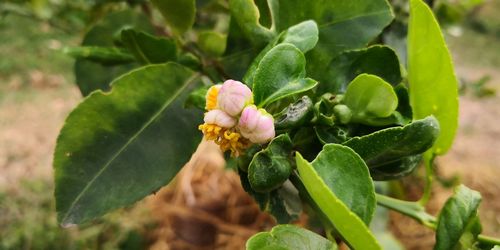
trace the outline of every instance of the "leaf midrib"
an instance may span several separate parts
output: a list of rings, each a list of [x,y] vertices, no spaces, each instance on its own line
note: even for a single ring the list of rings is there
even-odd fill
[[[326,28],[329,26],[335,25],[341,23],[351,21],[356,19],[368,17],[373,16],[377,16],[385,13],[389,13],[393,19],[394,17],[394,15],[392,11],[389,6],[385,6],[390,8],[387,10],[381,10],[364,14],[362,15],[357,15],[347,18],[339,20],[337,20],[329,22],[319,25],[319,28]]]
[[[189,86],[198,76],[198,74],[193,74],[186,82],[186,84],[177,90],[163,105],[135,134],[118,150],[104,166],[103,168],[98,171],[96,175],[92,178],[82,190],[71,204],[66,213],[61,221],[62,224],[65,224],[68,218],[72,211],[75,206],[85,193],[92,185],[101,175],[105,171],[106,171],[113,161],[118,158],[125,149],[151,124],[155,121],[157,117],[159,117],[166,108]],[[103,92],[99,92],[97,93],[103,94]]]

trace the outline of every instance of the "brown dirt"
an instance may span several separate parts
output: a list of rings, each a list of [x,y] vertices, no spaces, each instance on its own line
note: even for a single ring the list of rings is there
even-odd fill
[[[5,88],[0,88],[0,173],[0,190],[7,188],[15,188],[20,179],[44,178],[48,180],[52,179],[52,156],[57,136],[66,116],[81,98],[78,90],[73,86],[63,82],[64,78],[57,75],[45,75],[37,71],[29,72],[31,80],[26,87],[21,87],[19,77],[6,80]]]

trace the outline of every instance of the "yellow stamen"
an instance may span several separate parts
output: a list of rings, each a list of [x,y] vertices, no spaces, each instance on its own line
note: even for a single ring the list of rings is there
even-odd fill
[[[217,144],[218,144],[223,152],[231,151],[231,156],[237,157],[247,148],[251,145],[250,141],[242,136],[237,132],[229,130],[225,128],[220,127],[214,124],[208,124],[204,123],[206,124],[199,125],[199,130],[201,130],[207,140],[213,140]]]

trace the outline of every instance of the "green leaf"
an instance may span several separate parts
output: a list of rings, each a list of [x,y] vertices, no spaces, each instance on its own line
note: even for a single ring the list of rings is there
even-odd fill
[[[337,56],[330,64],[327,71],[324,74],[324,78],[330,79],[324,84],[319,85],[319,92],[344,93],[349,83],[357,76],[362,73],[366,73],[378,76],[395,87],[398,84],[402,81],[400,63],[396,53],[390,48],[386,46],[375,45],[370,47],[358,50],[354,50],[346,51]],[[382,64],[379,62],[385,62]]]
[[[308,20],[295,25],[291,27],[287,30],[282,32],[279,36],[274,39],[256,56],[252,63],[249,67],[243,79],[246,84],[252,85],[254,80],[255,72],[257,69],[259,64],[264,56],[273,48],[277,45],[283,43],[289,43],[295,46],[304,53],[308,52],[310,50],[315,47],[318,40],[318,29],[317,25],[314,21]]]
[[[410,102],[413,109],[413,118],[418,120],[433,114],[437,119],[441,127],[441,133],[433,147],[430,151],[436,154],[444,154],[450,147],[454,138],[458,124],[458,84],[454,72],[450,54],[447,48],[442,34],[438,24],[433,15],[429,7],[421,0],[411,0],[408,39],[408,75],[410,98]]]
[[[275,33],[269,29],[260,24],[259,20],[260,16],[260,13],[258,8],[254,2],[254,0],[229,0],[229,7],[231,12],[231,16],[236,22],[241,29],[246,38],[250,40],[255,44],[260,44],[269,42],[275,35]]]
[[[477,192],[468,188],[463,185],[459,185],[455,190],[455,194],[447,200],[439,215],[436,233],[436,244],[434,249],[439,250],[466,249],[472,249],[470,248],[481,231],[481,227],[478,220],[477,210],[481,201],[481,195]]]
[[[133,56],[125,50],[114,47],[85,46],[78,47],[64,48],[64,53],[65,53],[77,59],[85,59],[106,65],[110,65],[128,63],[136,61]]]
[[[368,225],[373,215],[376,203],[373,183],[368,172],[368,168],[361,158],[350,148],[336,144],[327,144],[314,160],[311,164],[317,173],[329,188],[351,211],[355,213]]]
[[[337,249],[336,244],[311,231],[292,225],[277,225],[269,232],[261,232],[253,236],[246,242],[246,250],[289,250],[293,249],[298,250],[332,250]]]
[[[252,189],[258,192],[268,192],[278,188],[288,179],[292,171],[292,143],[290,137],[286,134],[282,134],[273,139],[270,143],[267,148],[259,152],[255,155],[250,163],[248,170],[248,178],[251,185]]]
[[[337,196],[335,192],[344,192],[343,197],[354,203],[361,203],[365,202],[369,207],[362,209],[371,210],[370,218],[373,214],[374,204],[374,198],[373,183],[369,177],[367,167],[358,155],[348,148],[340,145],[331,144],[326,156],[340,159],[345,166],[341,167],[350,175],[355,179],[345,180],[341,182],[349,185],[341,187],[341,190],[331,191],[330,185],[335,185],[330,180],[323,178],[308,161],[302,158],[301,154],[297,152],[296,156],[297,168],[299,172],[301,180],[310,196],[334,226],[337,231],[349,246],[353,249],[362,249],[366,250],[375,249],[381,249],[379,244],[363,220],[350,210],[348,206]],[[356,192],[370,187],[371,185],[371,192],[366,193],[358,199],[351,197],[347,197],[348,192],[355,192],[356,196],[362,192]],[[365,172],[360,176],[356,176],[352,174],[356,172]],[[367,196],[371,201],[370,202],[364,201]]]
[[[114,209],[129,205],[150,194],[169,182],[189,159],[201,137],[196,125],[201,122],[202,112],[181,109],[184,99],[196,78],[193,72],[175,63],[147,66],[128,73],[114,81],[112,90],[107,93],[96,91],[89,96],[70,113],[59,135],[54,156],[56,209],[58,214],[58,220],[64,225],[82,223]]]
[[[260,62],[255,74],[254,85],[253,83],[254,102],[261,107],[285,97],[300,93],[312,89],[317,85],[317,81],[309,78],[305,78],[306,73],[305,68],[305,58],[303,54],[298,48],[291,44],[284,43],[278,45],[269,51]]]
[[[280,43],[289,43],[294,45],[300,50],[304,53],[308,52],[315,47],[319,39],[319,32],[318,27],[315,21],[311,20],[307,20],[290,27],[280,35]]]
[[[160,11],[168,25],[178,34],[180,35],[189,30],[193,25],[195,21],[196,7],[195,0],[152,0],[152,2]]]
[[[392,86],[379,77],[374,75],[365,74],[361,74],[354,79],[348,86],[344,97],[343,102],[350,110],[352,113],[351,122],[360,123],[368,125],[376,125],[376,120],[372,122],[372,118],[387,118],[396,110],[398,103],[397,96]]]
[[[114,12],[108,15],[95,25],[86,33],[81,46],[89,46],[112,47],[121,40],[115,34],[119,35],[121,30],[127,28],[134,28],[148,32],[153,32],[153,29],[146,16],[129,9],[124,11]],[[74,67],[76,82],[83,96],[85,96],[97,89],[106,90],[110,89],[109,83],[119,76],[139,66],[137,63],[130,63],[118,65],[105,65],[84,59],[77,59]]]
[[[224,52],[226,48],[226,36],[223,34],[213,31],[203,31],[205,32],[200,32],[198,36],[198,44],[201,50],[202,50],[209,55],[217,57],[222,55]]]
[[[354,137],[342,144],[353,149],[356,153],[360,155],[370,168],[374,168],[392,162],[396,161],[404,157],[423,153],[432,146],[439,134],[440,130],[439,123],[434,117],[431,116],[424,119],[415,121],[403,127],[393,127],[380,130],[371,134],[359,137]]]
[[[137,59],[139,61],[143,64],[152,64],[163,63],[176,60],[177,54],[177,49],[176,45],[174,41],[170,39],[162,38],[151,35],[144,32],[136,31],[132,29],[126,29],[121,32],[121,39],[124,45],[128,50],[132,52]]]

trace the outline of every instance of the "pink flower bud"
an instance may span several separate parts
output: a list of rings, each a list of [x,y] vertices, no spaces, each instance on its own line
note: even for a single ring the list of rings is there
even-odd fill
[[[244,108],[238,123],[242,135],[249,140],[254,143],[265,143],[269,141],[275,137],[274,120],[272,116],[263,109],[258,109],[255,105],[251,105]]]
[[[232,116],[236,116],[240,114],[245,106],[249,104],[253,103],[253,96],[251,90],[244,84],[238,81],[230,80],[226,80],[220,89],[218,94],[217,103],[218,108],[219,108],[227,113]]]
[[[237,120],[223,111],[215,109],[205,113],[204,120],[205,124],[214,124],[221,127],[226,128],[230,128],[236,125]]]
[[[220,84],[216,84],[218,85],[211,86],[208,90],[206,96],[206,104],[205,109],[209,111],[217,108],[217,103],[218,93],[222,85]]]

